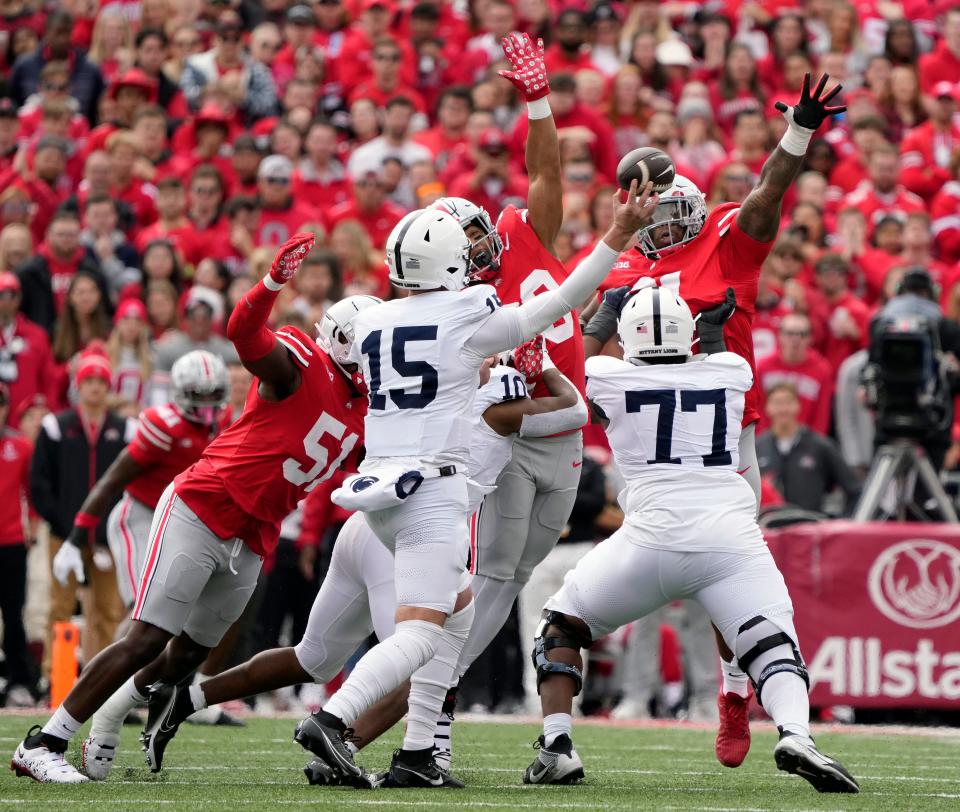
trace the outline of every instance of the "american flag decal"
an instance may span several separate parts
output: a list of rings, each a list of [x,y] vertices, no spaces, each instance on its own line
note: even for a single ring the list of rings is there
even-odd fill
[[[678,334],[678,327],[675,323],[666,324],[665,331],[666,334]]]
[[[646,323],[641,323],[643,324],[638,325],[636,330],[638,334],[647,334],[648,331]]]

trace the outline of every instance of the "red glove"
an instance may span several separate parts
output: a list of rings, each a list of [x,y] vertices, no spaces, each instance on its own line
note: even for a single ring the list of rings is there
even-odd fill
[[[277,285],[282,286],[293,277],[307,254],[312,248],[316,239],[315,235],[311,233],[298,233],[281,246],[276,255],[269,272],[270,279]]]
[[[544,357],[544,345],[542,336],[538,335],[533,339],[518,346],[513,352],[514,368],[523,375],[528,385],[532,385],[542,376]]]
[[[512,71],[499,71],[500,76],[510,81],[523,95],[528,103],[547,96],[550,91],[544,57],[544,40],[538,39],[535,44],[526,33],[513,32],[501,41],[504,52],[513,69]]]

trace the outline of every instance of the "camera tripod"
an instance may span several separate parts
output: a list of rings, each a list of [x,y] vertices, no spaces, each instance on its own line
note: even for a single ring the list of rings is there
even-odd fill
[[[852,517],[854,521],[869,521],[894,519],[901,521],[939,521],[954,523],[959,522],[954,503],[945,491],[937,474],[921,446],[909,439],[897,439],[879,448],[865,481],[862,493]],[[892,488],[895,507],[890,511],[885,505]],[[918,487],[921,483],[926,499],[918,502]],[[926,503],[935,502],[935,509],[927,510]]]

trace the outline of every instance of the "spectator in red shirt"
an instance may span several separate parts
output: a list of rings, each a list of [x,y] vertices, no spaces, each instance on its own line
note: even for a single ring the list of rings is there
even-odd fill
[[[868,178],[842,200],[841,208],[852,207],[860,209],[866,218],[869,235],[873,231],[880,219],[887,215],[896,215],[902,218],[913,211],[925,211],[923,200],[897,182],[900,162],[899,154],[896,148],[889,144],[885,144],[876,147],[870,154],[867,165]]]
[[[940,81],[955,82],[960,75],[960,8],[952,7],[947,10],[944,16],[942,26],[943,38],[932,52],[921,57],[919,65],[922,89],[927,93],[931,92],[934,86]]]
[[[155,199],[156,190],[154,186],[143,181],[135,175],[134,170],[142,155],[139,141],[133,133],[126,131],[119,131],[112,134],[107,141],[107,152],[110,159],[110,195],[115,199],[127,204],[133,214],[133,226],[129,231],[134,237],[138,230],[152,224],[157,218]]]
[[[326,218],[331,208],[348,200],[351,194],[350,183],[344,166],[337,157],[337,130],[332,122],[322,119],[317,119],[311,122],[304,141],[306,155],[296,164],[293,177],[293,193],[296,198],[313,202]]]
[[[853,353],[865,347],[868,339],[868,327],[870,312],[866,304],[849,290],[850,263],[839,254],[826,253],[815,264],[816,291],[821,296],[824,307],[822,311],[827,328],[818,348],[836,373],[843,360]]]
[[[313,49],[317,20],[310,6],[303,4],[298,4],[289,8],[285,16],[285,23],[283,27],[283,39],[286,43],[276,51],[273,63],[263,62],[271,71],[282,86],[293,77],[298,59],[306,52]],[[260,44],[261,56],[270,56],[270,51],[262,44],[271,42],[274,36],[279,44],[279,31],[267,29],[259,32],[261,40]],[[251,54],[254,59],[264,60],[251,47]]]
[[[237,138],[233,145],[230,159],[232,172],[234,179],[234,194],[255,196],[257,192],[257,172],[264,155],[264,151],[253,136],[245,133]],[[308,200],[311,198],[302,198]]]
[[[553,29],[554,41],[545,51],[545,64],[549,74],[564,72],[575,73],[580,70],[593,68],[590,49],[587,45],[588,26],[585,16],[580,10],[568,8],[560,12]]]
[[[280,246],[294,234],[314,226],[320,226],[318,212],[305,201],[296,199],[291,190],[293,165],[287,157],[279,155],[270,155],[261,162],[258,171],[258,190],[260,209],[260,218],[254,241],[257,246]]]
[[[930,216],[925,212],[913,212],[906,219],[902,236],[902,251],[895,259],[894,265],[898,267],[923,267],[937,286],[944,286],[952,272],[950,265],[934,257],[932,252],[933,238]]]
[[[374,69],[372,56],[375,45],[379,40],[386,38],[392,43],[397,41],[390,39],[389,27],[391,19],[391,4],[385,0],[363,0],[361,17],[346,31],[341,50],[335,62],[336,79],[341,83],[345,97],[351,98],[354,89],[371,76]],[[400,80],[409,86],[415,78],[414,54],[408,43],[400,40],[401,59],[396,67],[400,69]]]
[[[834,187],[832,195],[835,203],[839,203],[842,196],[851,192],[867,178],[866,162],[872,151],[886,143],[886,125],[883,119],[877,116],[868,116],[855,122],[851,128],[851,137],[854,149],[851,154],[839,158],[829,173],[830,186]]]
[[[27,193],[35,208],[30,225],[35,241],[41,241],[56,211],[69,195],[69,180],[65,174],[69,152],[69,147],[65,140],[56,136],[48,135],[39,139],[33,157],[33,171],[27,170],[20,174],[20,183]],[[0,187],[13,181],[16,175],[0,179]]]
[[[575,78],[569,74],[559,74],[550,77],[551,94],[549,98],[557,129],[562,138],[564,129],[568,128],[583,127],[594,135],[588,147],[598,172],[605,178],[611,180],[615,178],[618,159],[613,131],[610,125],[600,112],[594,111],[577,101]],[[522,160],[525,150],[528,132],[528,119],[523,115],[518,121],[510,137],[511,152],[518,160]]]
[[[132,132],[139,141],[142,156],[136,167],[136,171],[139,177],[153,181],[160,177],[169,173],[169,162],[171,155],[167,140],[167,117],[162,108],[156,105],[145,105],[138,110],[134,118]]]
[[[178,152],[168,163],[167,171],[184,179],[189,178],[196,167],[205,164],[211,164],[220,171],[226,188],[231,189],[234,180],[233,171],[229,158],[225,153],[230,132],[230,117],[216,104],[210,103],[204,105],[192,120],[185,125],[184,130],[192,129],[193,134],[191,148],[188,153]]]
[[[901,158],[900,182],[909,190],[929,203],[944,184],[951,179],[951,159],[960,147],[960,126],[954,121],[957,111],[957,95],[960,91],[960,85],[947,82],[937,82],[932,91],[933,100],[928,106],[930,113],[929,120],[910,131],[900,146]]]
[[[433,156],[433,162],[438,172],[443,170],[450,159],[453,152],[458,146],[467,143],[467,124],[473,109],[473,102],[469,88],[462,86],[447,87],[439,97],[436,114],[437,124],[414,135],[413,140],[427,148]]]
[[[716,120],[721,129],[728,134],[732,131],[737,113],[749,109],[763,111],[766,97],[762,88],[755,60],[749,48],[741,44],[734,44],[729,48],[722,75],[711,88],[711,98],[716,115]]]
[[[426,105],[422,96],[410,85],[401,80],[401,64],[403,57],[401,46],[397,41],[389,37],[376,39],[373,50],[371,78],[356,85],[348,97],[350,104],[359,99],[366,98],[371,100],[380,108],[385,107],[390,100],[396,97],[402,97],[408,100],[419,113],[426,113]],[[340,68],[346,68],[342,63]]]
[[[460,176],[451,183],[448,192],[450,196],[467,198],[487,211],[495,221],[504,207],[511,204],[521,207],[525,205],[528,185],[526,176],[518,173],[512,167],[506,142],[500,130],[490,129],[481,135],[478,146],[476,167],[471,174]]]
[[[812,348],[812,331],[809,317],[799,313],[788,313],[781,319],[778,335],[778,348],[776,352],[757,362],[757,376],[762,392],[767,392],[773,385],[786,381],[795,386],[801,405],[799,422],[820,434],[827,434],[830,428],[832,400],[835,379],[834,370],[822,355]],[[770,421],[762,409],[759,431],[765,431]]]
[[[184,257],[189,264],[196,265],[205,257],[220,258],[229,248],[229,226],[222,214],[222,208],[225,196],[223,180],[218,170],[210,165],[201,165],[194,170],[189,187],[188,217],[191,222],[191,230],[183,237]]]
[[[369,237],[374,248],[383,249],[390,232],[406,211],[387,199],[387,189],[382,166],[361,166],[350,173],[352,181],[352,198],[347,201],[332,208],[328,216],[328,227],[332,232],[338,223],[348,220],[355,220],[361,225]]]
[[[39,394],[46,395],[49,389],[52,361],[52,357],[49,340],[44,330],[18,311],[21,303],[21,293],[20,282],[16,275],[8,271],[0,271],[0,386],[8,386],[8,394],[11,402],[19,404]],[[16,422],[11,420],[10,425],[16,428]]]
[[[137,237],[136,248],[142,254],[150,243],[159,239],[165,239],[171,242],[181,255],[185,254],[186,242],[192,230],[190,222],[186,216],[186,194],[183,183],[178,177],[165,177],[158,182],[156,202],[158,213],[158,220],[140,231]]]
[[[8,386],[0,381],[0,453],[4,466],[4,475],[0,480],[0,611],[4,625],[3,648],[7,671],[6,707],[32,707],[34,703],[31,688],[35,682],[30,662],[23,620],[23,611],[26,597],[28,541],[24,535],[25,517],[24,505],[29,495],[29,476],[32,445],[27,439],[6,424],[10,412],[11,396]]]
[[[160,28],[143,27],[138,32],[135,39],[135,66],[156,83],[157,90],[156,103],[167,112],[173,122],[185,117],[188,111],[186,100],[178,84],[169,78],[163,70],[163,65],[166,58],[169,42],[166,33]]]
[[[952,179],[944,185],[931,203],[930,212],[933,222],[933,232],[938,255],[942,261],[951,264],[960,261],[960,150],[952,158]]]

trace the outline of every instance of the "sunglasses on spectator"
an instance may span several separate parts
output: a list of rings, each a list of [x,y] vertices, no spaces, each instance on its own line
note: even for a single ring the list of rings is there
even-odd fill
[[[572,183],[585,183],[593,181],[593,175],[589,173],[567,173],[567,180]]]
[[[266,177],[265,181],[270,184],[282,185],[286,185],[290,183],[290,179],[285,177]]]
[[[781,330],[781,335],[788,337],[805,338],[810,336],[810,330]]]
[[[728,182],[732,182],[753,183],[753,176],[746,174],[730,174],[725,176]]]
[[[381,53],[377,54],[374,54],[374,61],[382,61],[396,63],[400,62],[401,58],[399,53]]]

